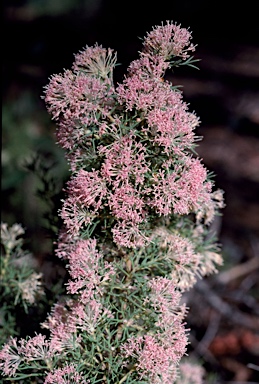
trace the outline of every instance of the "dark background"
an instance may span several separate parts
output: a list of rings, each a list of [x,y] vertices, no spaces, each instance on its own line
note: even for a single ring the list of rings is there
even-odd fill
[[[188,67],[179,68],[170,78],[174,84],[182,84],[184,97],[202,121],[197,133],[205,137],[198,148],[198,152],[207,167],[216,174],[215,185],[225,191],[226,207],[216,225],[224,259],[224,265],[217,276],[205,279],[205,287],[198,284],[189,297],[190,314],[188,320],[192,332],[190,352],[203,361],[208,371],[215,375],[214,382],[223,383],[259,382],[257,372],[249,364],[259,365],[258,317],[259,199],[259,42],[258,13],[259,1],[203,1],[199,0],[161,1],[56,0],[2,1],[2,210],[2,220],[12,224],[20,221],[26,228],[28,245],[40,260],[42,266],[51,253],[51,243],[46,234],[42,220],[46,207],[35,195],[40,183],[34,175],[27,172],[23,164],[36,154],[40,154],[45,165],[53,164],[53,177],[61,186],[68,174],[62,151],[55,144],[55,127],[48,114],[41,96],[50,76],[71,67],[74,55],[86,45],[98,44],[115,49],[118,53],[119,66],[115,73],[115,81],[121,81],[129,63],[138,57],[138,52],[141,48],[141,38],[156,25],[171,20],[192,31],[193,43],[197,45],[195,57],[201,60],[198,64],[199,70]],[[227,306],[228,312],[222,310],[222,303]],[[52,206],[52,212],[55,216],[57,207]]]

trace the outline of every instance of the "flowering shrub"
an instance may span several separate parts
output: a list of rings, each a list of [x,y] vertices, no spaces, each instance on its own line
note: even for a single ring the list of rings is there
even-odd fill
[[[154,383],[202,383],[203,369],[181,360],[187,354],[188,334],[184,322],[187,310],[182,301],[182,294],[193,286],[198,278],[215,272],[222,261],[217,243],[207,239],[209,226],[224,204],[222,190],[214,190],[214,183],[207,170],[195,153],[196,142],[195,129],[199,123],[198,117],[189,110],[179,89],[165,79],[166,70],[186,64],[192,66],[195,61],[189,54],[196,49],[191,42],[191,33],[178,25],[168,22],[154,28],[143,40],[143,48],[138,59],[132,62],[123,81],[116,86],[113,82],[113,71],[116,65],[116,53],[101,46],[86,47],[76,55],[71,69],[51,77],[45,89],[44,99],[48,110],[57,124],[57,142],[64,150],[72,174],[66,186],[66,197],[59,213],[64,222],[57,241],[56,255],[66,262],[70,278],[66,286],[68,298],[55,304],[42,327],[48,330],[49,337],[39,334],[32,338],[22,339],[11,338],[3,347],[0,353],[2,371],[5,376],[25,379],[32,376],[42,383]]]

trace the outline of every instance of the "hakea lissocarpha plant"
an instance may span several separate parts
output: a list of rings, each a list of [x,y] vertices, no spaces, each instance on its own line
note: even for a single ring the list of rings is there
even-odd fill
[[[191,54],[195,49],[188,30],[169,21],[152,29],[143,40],[143,47],[138,59],[131,63],[121,84],[113,84],[113,72],[116,66],[116,52],[98,45],[87,46],[76,55],[71,69],[51,77],[45,89],[44,99],[48,110],[57,125],[56,140],[64,150],[72,174],[66,186],[66,197],[59,212],[64,224],[60,230],[55,254],[66,261],[70,278],[67,284],[67,297],[56,304],[42,326],[49,331],[49,337],[39,334],[26,340],[10,339],[0,352],[3,375],[17,378],[38,377],[40,383],[117,383],[150,383],[154,384],[189,383],[197,384],[202,382],[202,369],[192,365],[186,360],[188,333],[185,327],[186,308],[181,295],[195,284],[196,279],[215,272],[222,261],[216,240],[207,241],[209,226],[224,204],[222,191],[214,189],[213,179],[195,152],[198,138],[194,133],[200,119],[188,108],[181,91],[165,78],[166,71],[184,64],[193,66],[194,60]]]

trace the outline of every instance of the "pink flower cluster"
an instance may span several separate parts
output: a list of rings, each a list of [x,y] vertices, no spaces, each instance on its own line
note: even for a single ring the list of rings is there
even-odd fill
[[[73,70],[65,70],[63,74],[53,75],[50,79],[49,83],[45,88],[45,94],[44,98],[48,111],[57,122],[59,127],[56,135],[59,145],[68,151],[67,158],[72,161],[71,168],[75,170],[77,158],[81,153],[85,142],[91,133],[90,127],[100,126],[106,118],[114,104],[113,96],[114,90],[110,78],[106,76],[112,73],[116,58],[110,49],[107,50],[101,47],[96,46],[96,48],[88,47],[83,51],[76,55]]]
[[[86,384],[91,382],[84,380],[80,373],[78,373],[73,365],[66,365],[66,366],[62,368],[58,368],[53,371],[49,373],[45,379],[44,384]]]
[[[173,231],[166,227],[166,223],[173,222],[180,216],[193,214],[197,237],[198,227],[211,222],[218,208],[223,206],[222,193],[212,192],[213,183],[208,180],[207,171],[199,159],[192,154],[196,139],[194,132],[199,123],[197,116],[189,111],[180,91],[164,79],[165,73],[178,59],[187,60],[194,49],[189,31],[168,21],[167,24],[155,27],[144,39],[140,58],[132,62],[122,83],[114,87],[112,77],[117,55],[110,49],[105,49],[100,46],[87,47],[77,54],[71,70],[67,70],[62,74],[52,76],[45,92],[45,100],[49,112],[58,123],[57,138],[59,145],[64,148],[71,167],[72,175],[66,186],[67,195],[60,212],[64,225],[60,232],[56,253],[61,258],[66,260],[70,278],[67,284],[67,292],[72,298],[55,305],[43,326],[51,331],[48,342],[41,334],[27,341],[12,339],[0,352],[1,366],[5,375],[14,376],[20,365],[33,359],[42,359],[48,364],[52,358],[61,355],[65,357],[73,350],[81,351],[88,347],[83,344],[94,340],[99,325],[104,325],[111,344],[115,340],[116,348],[104,352],[112,358],[121,351],[122,368],[127,378],[135,369],[138,375],[152,384],[171,384],[177,381],[179,361],[186,354],[187,336],[183,321],[186,311],[185,306],[180,303],[182,292],[193,285],[197,275],[205,275],[207,270],[212,271],[219,260],[208,248],[206,264],[202,255],[196,252],[192,240],[182,236],[176,225]],[[55,367],[51,366],[45,380],[45,384],[86,383],[77,371],[78,366],[61,363]],[[147,292],[149,297],[138,297],[138,304],[142,300],[144,311],[134,311],[134,299],[129,305],[128,340],[119,346],[119,327],[126,326],[127,319],[121,318],[127,304],[125,293],[130,286],[133,292]],[[147,245],[153,246],[157,253],[152,260],[140,266],[141,251],[135,266],[132,261],[138,250],[133,250]],[[165,261],[167,275],[149,274],[158,259]],[[102,347],[98,345],[98,356],[106,369],[112,360],[103,360]],[[141,314],[152,313],[149,320],[140,319]],[[122,292],[123,300],[117,291]],[[197,372],[197,384],[200,377]]]
[[[182,158],[183,164],[176,164],[174,169],[172,172],[168,167],[165,169],[160,169],[152,178],[153,181],[151,198],[149,200],[149,205],[154,208],[159,215],[167,216],[172,213],[181,215],[196,211],[204,204],[210,201],[211,183],[206,181],[207,175],[206,170],[199,160],[188,157]]]
[[[209,271],[205,268],[203,268],[203,259],[201,254],[195,251],[193,243],[188,239],[181,236],[177,233],[173,233],[162,227],[158,227],[153,234],[153,238],[157,240],[159,245],[159,252],[162,252],[165,258],[171,262],[174,266],[171,273],[171,278],[177,286],[178,290],[182,292],[191,288],[196,283],[197,276],[206,275]],[[217,260],[211,260],[211,263],[217,264]]]
[[[142,53],[142,57],[131,64],[129,68],[129,74],[122,83],[116,89],[118,96],[118,102],[125,106],[126,110],[131,111],[136,108],[143,117],[142,131],[146,133],[151,141],[156,144],[167,154],[181,155],[184,151],[193,147],[195,137],[194,130],[199,125],[199,119],[195,114],[188,111],[188,106],[183,100],[180,91],[172,88],[172,84],[167,81],[162,81],[166,67],[167,67],[163,57],[159,56],[155,57]]]
[[[151,289],[150,299],[146,303],[149,301],[155,312],[159,314],[157,324],[157,332],[135,337],[130,337],[122,347],[125,357],[133,359],[141,378],[147,378],[150,383],[159,384],[171,384],[176,380],[178,369],[177,367],[182,357],[186,352],[187,338],[186,331],[182,322],[185,312],[185,307],[180,305],[180,301],[181,295],[172,279],[159,277],[150,280],[149,285]]]
[[[179,25],[167,21],[166,25],[163,25],[154,27],[152,31],[148,33],[144,41],[144,51],[157,53],[162,56],[166,59],[169,59],[173,56],[177,56],[186,59],[190,56],[188,51],[192,52],[196,49],[190,42],[191,38],[192,38],[191,34],[187,29],[183,28]]]
[[[53,371],[49,373],[45,379],[44,384],[90,384],[89,380],[84,380],[80,373],[78,373],[73,365],[66,365],[66,366],[62,368],[58,368]]]
[[[11,337],[8,342],[5,344],[0,352],[0,367],[5,376],[14,376],[20,365],[27,363],[34,362],[39,360],[46,361],[51,360],[55,352],[50,346],[50,341],[45,339],[47,338],[43,335],[40,334],[27,340],[23,339],[17,341],[17,339]]]
[[[55,345],[55,349],[59,345],[59,350],[63,351],[66,347],[68,343],[73,344],[73,339],[76,335],[79,329],[88,333],[94,333],[98,324],[103,318],[112,316],[111,312],[102,305],[101,298],[105,291],[104,287],[107,282],[115,272],[111,264],[103,260],[103,255],[96,250],[96,240],[90,239],[88,240],[79,240],[74,243],[66,243],[66,257],[68,260],[68,268],[71,278],[67,284],[67,292],[73,295],[77,295],[77,299],[57,304],[53,307],[52,312],[43,326],[49,329],[51,334],[51,340]],[[65,246],[65,243],[60,243],[61,248]],[[81,342],[78,338],[76,341]]]
[[[200,121],[194,113],[189,112],[179,90],[173,88],[171,82],[162,80],[166,70],[170,67],[172,58],[177,57],[186,60],[195,47],[190,43],[191,35],[186,29],[167,21],[166,25],[156,27],[145,37],[140,58],[129,64],[128,73],[123,82],[114,88],[111,76],[117,56],[109,49],[105,49],[100,46],[87,47],[77,55],[71,71],[65,71],[63,75],[54,75],[46,89],[45,101],[49,111],[58,122],[57,136],[59,144],[67,150],[72,169],[75,173],[67,186],[68,196],[63,205],[61,213],[67,231],[73,236],[77,236],[85,229],[101,220],[112,224],[111,232],[114,241],[118,246],[137,247],[145,245],[148,241],[147,232],[150,228],[149,213],[161,216],[176,215],[187,215],[192,212],[198,212],[204,204],[211,205],[211,183],[207,181],[207,171],[198,158],[193,158],[189,152],[195,145],[194,130]]]
[[[111,85],[112,83],[113,68],[116,64],[117,59],[116,54],[111,48],[105,49],[97,44],[93,47],[86,46],[84,50],[80,51],[79,53],[75,55],[75,60],[72,68],[76,71],[82,71],[89,76],[91,76],[103,79],[106,82],[110,80]]]
[[[165,169],[160,169],[150,175],[149,184],[144,184],[145,174],[149,171],[148,164],[145,160],[145,149],[139,144],[132,148],[133,139],[125,136],[120,143],[116,142],[107,151],[105,146],[100,149],[101,153],[107,155],[100,171],[94,171],[89,172],[82,170],[68,182],[68,197],[64,202],[61,214],[68,232],[75,236],[79,234],[80,230],[86,225],[93,222],[103,207],[108,207],[109,212],[117,221],[112,230],[115,242],[119,245],[131,247],[144,245],[146,237],[141,233],[139,225],[148,220],[147,215],[148,209],[152,208],[160,216],[167,216],[173,213],[181,215],[196,211],[209,204],[213,207],[211,196],[211,183],[206,181],[207,173],[205,168],[198,159],[187,157],[182,158],[183,163],[176,164],[173,171],[164,163]],[[119,157],[120,149],[123,156]]]
[[[33,366],[37,367],[37,361],[43,361],[46,365],[50,364],[51,360],[57,351],[55,343],[47,341],[44,335],[39,334],[34,337],[27,340],[21,339],[18,343],[16,338],[11,338],[7,344],[6,343],[0,353],[0,359],[5,362],[0,363],[0,367],[5,375],[10,376],[15,376],[16,372],[19,368],[19,366],[32,363]],[[66,364],[63,368],[54,369],[48,373],[44,380],[44,384],[86,384],[90,381],[85,381],[82,375],[76,371],[75,366]]]
[[[64,202],[61,212],[61,216],[66,226],[67,231],[74,236],[78,234],[80,229],[84,225],[92,222],[100,208],[102,207],[102,199],[107,195],[107,190],[105,180],[102,179],[99,171],[88,172],[81,169],[77,174],[77,175],[70,180],[67,185],[68,198]]]
[[[68,281],[67,288],[68,292],[72,294],[80,294],[80,302],[86,304],[95,298],[102,294],[102,286],[115,272],[111,264],[103,260],[103,255],[96,250],[96,239],[90,239],[88,240],[80,240],[71,245],[71,249],[67,256],[69,261],[68,268],[72,280]],[[104,263],[100,267],[100,259]]]

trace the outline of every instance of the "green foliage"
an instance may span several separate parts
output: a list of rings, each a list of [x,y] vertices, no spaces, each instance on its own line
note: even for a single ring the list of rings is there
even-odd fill
[[[1,249],[0,294],[2,302],[1,312],[0,310],[1,322],[0,339],[2,345],[11,336],[17,335],[20,331],[19,320],[18,316],[22,311],[28,314],[28,309],[30,305],[35,305],[38,299],[44,294],[41,281],[41,274],[36,274],[33,265],[33,259],[32,255],[22,249],[23,240],[19,237],[25,233],[22,227],[16,224],[9,229],[6,224],[2,223],[1,228]]]

